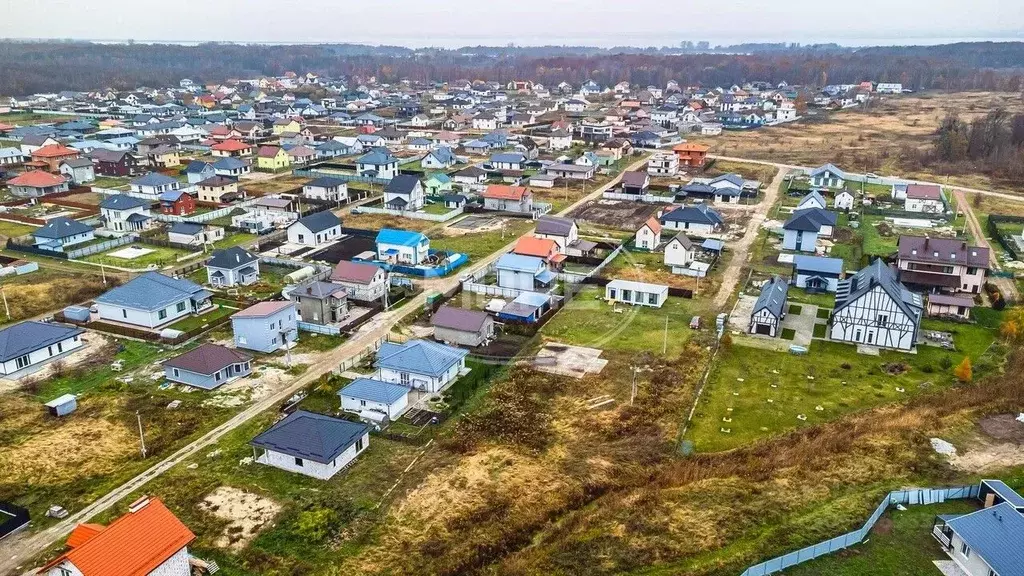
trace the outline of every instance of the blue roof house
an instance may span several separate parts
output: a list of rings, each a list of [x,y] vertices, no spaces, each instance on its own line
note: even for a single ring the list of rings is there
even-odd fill
[[[385,150],[374,150],[356,159],[357,175],[376,177],[382,179],[389,180],[398,174],[399,160]]]
[[[775,276],[762,287],[761,292],[753,307],[749,324],[749,333],[777,337],[780,333],[780,325],[786,314],[789,282],[781,277]]]
[[[829,163],[828,163],[814,169],[810,170],[809,174],[811,186],[817,187],[838,188],[842,188],[845,184],[847,177],[844,171]]]
[[[83,223],[66,217],[57,217],[47,221],[46,225],[32,232],[36,248],[58,252],[64,252],[64,247],[94,240],[94,228]]]
[[[982,480],[980,484],[979,497],[984,503],[984,508],[971,513],[955,516],[939,516],[937,524],[933,528],[933,534],[960,570],[956,572],[972,576],[1024,576],[1024,498],[998,480]]]
[[[811,292],[836,292],[843,272],[843,259],[822,257],[799,254],[794,257],[792,279],[793,285]]]
[[[409,388],[403,385],[367,378],[358,378],[343,388],[338,393],[341,403],[341,409],[348,412],[359,414],[369,411],[378,412],[384,414],[392,421],[400,417],[408,408],[408,398]]]
[[[377,379],[384,382],[396,383],[405,387],[429,393],[435,393],[441,391],[454,382],[465,369],[465,361],[468,351],[424,340],[411,340],[403,344],[383,343],[378,351],[375,366],[377,370]]]
[[[142,328],[153,329],[163,326],[194,313],[202,311],[212,306],[211,301],[212,294],[198,285],[186,279],[175,279],[156,272],[147,272],[120,286],[112,289],[96,298],[95,303],[101,319],[121,324],[127,324]]]
[[[235,347],[266,353],[270,353],[288,345],[297,339],[297,329],[298,315],[295,303],[290,301],[267,301],[258,303],[246,309],[236,313],[231,318]]]
[[[17,380],[41,369],[44,364],[69,354],[84,345],[80,336],[85,332],[81,328],[54,323],[47,323],[32,321],[25,321],[0,330],[0,375],[6,379]]]
[[[151,172],[131,181],[130,185],[133,192],[150,196],[155,200],[163,193],[173,190],[177,190],[180,186],[179,181],[175,179],[158,172]]]
[[[423,169],[444,169],[449,168],[456,163],[456,158],[449,147],[442,146],[427,153],[421,160],[420,164]]]
[[[383,262],[412,265],[420,265],[429,256],[429,239],[422,233],[386,228],[380,230],[376,238],[377,252],[377,259]]]
[[[198,160],[192,160],[185,167],[184,172],[187,177],[189,184],[195,184],[212,177],[216,175],[215,170],[212,164]]]
[[[498,286],[515,290],[534,292],[538,287],[548,287],[556,278],[556,274],[550,271],[542,258],[509,253],[501,256],[495,266],[497,273]]]
[[[350,465],[352,461],[369,446],[369,429],[367,425],[320,414],[299,410],[278,422],[254,438],[250,443],[254,449],[254,462],[301,474],[326,481]]]

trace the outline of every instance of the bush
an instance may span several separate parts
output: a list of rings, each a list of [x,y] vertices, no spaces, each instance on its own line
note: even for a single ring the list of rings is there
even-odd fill
[[[952,360],[947,356],[943,356],[939,361],[940,367],[944,370],[948,370],[952,368]]]

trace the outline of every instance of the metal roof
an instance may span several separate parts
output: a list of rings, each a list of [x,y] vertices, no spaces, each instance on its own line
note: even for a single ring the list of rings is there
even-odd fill
[[[121,194],[117,194],[104,199],[99,206],[100,208],[114,210],[125,210],[138,207],[145,207],[147,208],[151,206],[151,201]]]
[[[175,279],[156,272],[146,272],[125,284],[112,289],[96,298],[97,303],[106,304],[114,306],[151,311],[158,310],[188,298],[200,298],[210,293],[200,286],[186,279]]]
[[[40,238],[59,239],[85,233],[92,232],[93,228],[81,222],[65,217],[58,217],[49,220],[44,226],[32,232],[32,236]]]
[[[259,259],[256,255],[238,246],[225,249],[214,251],[211,258],[207,263],[207,267],[223,269],[235,269],[251,263]]]
[[[837,312],[870,290],[875,286],[879,286],[901,309],[907,316],[917,322],[920,318],[920,313],[923,307],[921,296],[908,290],[897,278],[895,273],[879,258],[852,276],[840,282],[837,290],[834,311]]]
[[[380,230],[376,238],[376,244],[389,244],[413,247],[424,241],[427,241],[427,237],[423,233],[385,228]]]
[[[293,413],[254,438],[250,444],[272,451],[325,464],[329,463],[369,432],[367,424],[353,422],[315,413],[300,410]]]
[[[982,482],[995,492],[1007,502],[1016,507],[1024,507],[1024,497],[1011,488],[1001,480],[986,479]]]
[[[510,270],[518,272],[526,272],[536,274],[544,269],[544,262],[541,258],[510,253],[501,256],[497,261],[495,267],[500,270]]]
[[[762,287],[760,294],[752,310],[752,315],[763,309],[767,309],[777,318],[781,318],[787,300],[788,288],[788,282],[780,277],[775,276]]]
[[[842,259],[803,255],[796,255],[794,258],[794,268],[798,271],[838,274],[842,273],[844,263]]]
[[[479,332],[484,326],[489,316],[486,312],[459,308],[445,305],[439,308],[430,319],[433,326],[468,332]]]
[[[299,219],[291,225],[302,225],[314,234],[331,228],[341,226],[341,221],[334,213],[329,210],[314,213]]]
[[[410,389],[400,385],[367,378],[357,378],[338,392],[339,397],[348,397],[387,404],[389,405],[408,395]]]
[[[572,227],[576,224],[573,220],[565,218],[550,216],[542,216],[537,221],[537,225],[535,231],[536,234],[541,234],[559,236],[567,236],[571,233]]]
[[[392,369],[434,376],[441,376],[468,354],[467,351],[423,340],[411,340],[402,345],[384,342],[378,351],[375,367]]]
[[[400,174],[392,178],[384,188],[384,193],[393,194],[407,195],[411,194],[419,183],[419,180],[416,176]]]
[[[197,348],[165,361],[163,365],[205,375],[211,375],[226,367],[236,363],[245,362],[252,359],[251,355],[232,349],[210,343],[205,343]]]
[[[954,518],[946,523],[958,536],[1000,576],[1024,576],[1024,517],[1007,502]]]
[[[53,323],[46,323],[34,321],[26,321],[0,330],[0,362],[8,361],[80,334],[84,333],[83,329],[76,327]]]
[[[173,178],[157,172],[151,172],[147,174],[131,181],[131,185],[142,186],[159,186],[171,184],[177,184],[178,181]]]

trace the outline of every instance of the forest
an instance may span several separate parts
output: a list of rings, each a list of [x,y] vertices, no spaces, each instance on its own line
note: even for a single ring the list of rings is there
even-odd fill
[[[390,46],[373,47],[350,44],[299,45],[252,45],[213,43],[191,46],[168,44],[100,44],[70,41],[17,42],[0,41],[0,94],[14,96],[64,90],[129,89],[172,85],[186,77],[207,83],[247,77],[309,71],[333,77],[375,77],[384,83],[405,79],[421,82],[530,79],[554,86],[563,81],[578,84],[589,79],[608,85],[624,80],[643,85],[663,85],[670,79],[686,85],[718,86],[757,80],[809,85],[863,81],[900,82],[912,89],[968,90],[973,89],[1018,91],[1024,86],[1024,43],[967,43],[925,47],[890,47],[845,49],[835,46],[806,46],[778,44],[756,44],[733,47],[734,52],[699,52],[700,44],[670,49],[602,49],[582,47],[479,47],[454,50],[432,49],[419,50]]]
[[[1024,113],[1012,114],[1002,109],[996,109],[969,122],[963,120],[954,113],[945,117],[939,129],[932,149],[918,154],[917,160],[921,165],[939,173],[954,174],[977,172],[989,174],[996,178],[1018,180],[1024,179]]]

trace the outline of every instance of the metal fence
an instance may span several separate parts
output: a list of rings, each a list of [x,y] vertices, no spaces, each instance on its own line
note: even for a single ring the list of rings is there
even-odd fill
[[[72,250],[67,250],[68,259],[75,259],[109,250],[116,247],[130,244],[139,240],[138,236],[133,234],[129,234],[124,236],[99,243]]]
[[[296,176],[313,178],[324,177],[329,177],[348,182],[356,182],[360,183],[385,185],[389,183],[391,179],[387,179],[328,171],[315,169],[295,169],[291,172]]]
[[[445,222],[461,215],[465,210],[461,207],[453,209],[443,214],[435,214],[423,212],[399,210],[394,209],[360,206],[352,211],[356,212],[370,214],[374,214],[391,215],[435,222]]]
[[[978,498],[980,485],[969,485],[957,487],[934,489],[930,488],[903,490],[890,492],[880,503],[862,527],[856,530],[749,567],[740,576],[764,576],[775,573],[830,553],[842,550],[861,542],[866,538],[875,524],[886,510],[893,505],[922,505],[938,503],[955,499]]]
[[[339,336],[341,332],[340,328],[332,326],[321,325],[307,322],[297,322],[297,328],[302,331],[318,334],[326,335]]]
[[[999,223],[1004,223],[1019,224],[1024,223],[1024,217],[997,215],[989,215],[986,224],[990,237],[996,240],[1006,253],[1014,260],[1019,260],[1020,256],[1017,244],[1011,240],[1008,240],[1000,231],[998,227]]]

